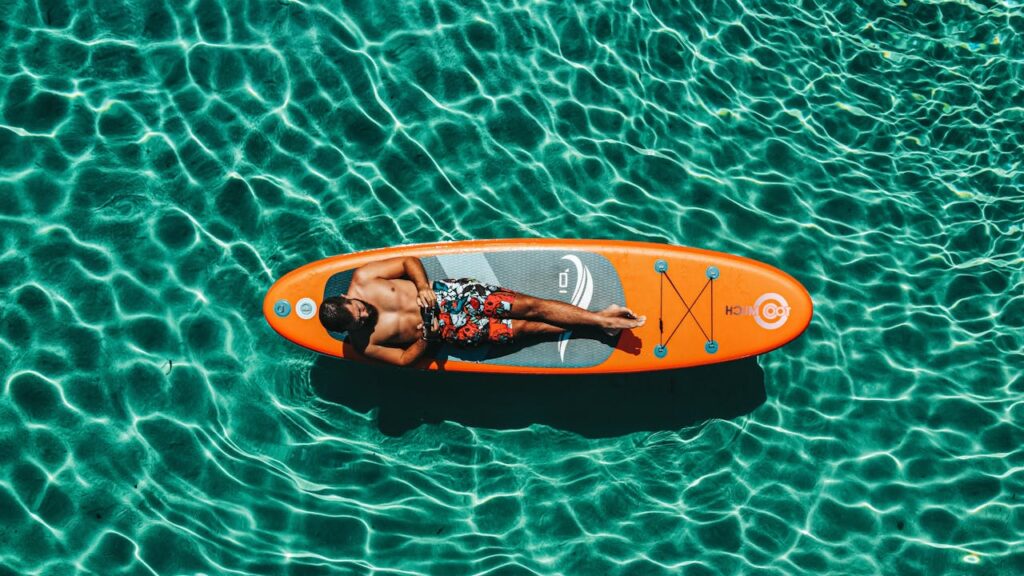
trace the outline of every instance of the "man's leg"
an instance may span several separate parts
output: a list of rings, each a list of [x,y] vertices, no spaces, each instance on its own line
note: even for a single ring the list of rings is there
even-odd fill
[[[564,302],[533,297],[522,293],[516,293],[514,302],[509,313],[510,318],[529,320],[554,325],[568,329],[581,326],[590,326],[608,330],[618,330],[635,328],[643,325],[646,318],[642,316],[636,318],[630,310],[614,305],[599,313],[590,311]]]
[[[553,335],[565,332],[565,328],[541,322],[518,319],[512,319],[512,327],[514,336],[517,340],[522,337],[536,336],[541,335]]]

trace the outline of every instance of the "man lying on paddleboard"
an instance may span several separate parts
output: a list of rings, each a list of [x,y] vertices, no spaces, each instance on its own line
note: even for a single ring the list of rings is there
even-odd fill
[[[346,295],[326,298],[319,308],[319,320],[326,330],[338,332],[348,331],[350,342],[365,356],[397,365],[410,365],[427,350],[429,340],[439,340],[459,346],[475,346],[482,343],[505,344],[517,339],[537,335],[551,335],[577,328],[592,327],[614,334],[621,330],[641,327],[645,321],[645,316],[636,317],[628,308],[612,305],[600,312],[593,312],[564,302],[539,298],[465,278],[428,281],[424,267],[417,257],[387,259],[367,264],[355,270]]]

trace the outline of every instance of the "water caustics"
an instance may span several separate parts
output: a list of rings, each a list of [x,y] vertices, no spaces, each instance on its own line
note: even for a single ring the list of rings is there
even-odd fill
[[[143,2],[50,0],[0,3],[0,497],[0,574],[767,574],[1024,573],[1024,376],[1024,270],[1021,92],[1024,7],[1018,2],[604,2],[584,7],[562,2]],[[695,246],[756,258],[794,275],[815,298],[815,319],[800,340],[738,368],[689,372],[675,379],[452,379],[350,366],[309,355],[277,337],[260,318],[260,298],[275,277],[331,254],[415,242],[521,236],[634,239]]]

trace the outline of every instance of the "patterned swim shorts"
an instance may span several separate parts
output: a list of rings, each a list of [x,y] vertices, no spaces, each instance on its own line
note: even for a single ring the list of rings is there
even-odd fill
[[[485,341],[493,343],[511,343],[514,337],[510,312],[515,299],[515,293],[499,287],[481,283],[473,279],[463,278],[458,279],[434,280],[432,287],[437,297],[439,331],[442,340],[447,343],[463,346],[476,346]]]

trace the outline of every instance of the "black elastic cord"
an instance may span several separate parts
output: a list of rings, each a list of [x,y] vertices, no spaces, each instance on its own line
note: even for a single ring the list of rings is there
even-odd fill
[[[661,277],[659,283],[659,342],[664,346],[663,313],[663,294],[664,276],[664,272],[658,275],[662,276]]]
[[[700,292],[687,308],[687,312],[682,319],[684,319],[692,314],[692,308],[699,300],[708,287],[711,282],[710,278]],[[697,319],[696,316],[693,316],[694,321],[707,341],[710,341],[706,332],[701,324]],[[686,305],[685,300],[682,304]]]
[[[676,293],[682,303],[687,310],[675,327],[667,340],[662,344],[666,347],[683,321],[692,314],[692,306],[696,304],[707,289],[710,284],[712,287],[712,301],[713,299],[713,281],[709,278],[699,293],[689,305],[683,298],[667,273],[663,273]],[[694,315],[693,317],[694,321],[702,333],[706,341],[710,341],[714,338],[709,338],[707,333]],[[713,307],[712,309],[712,330],[713,328]]]
[[[710,324],[711,340],[714,341],[714,280],[712,277],[709,281],[711,285],[710,298]]]
[[[673,281],[672,283],[671,277],[667,276],[667,272],[663,274],[669,282],[671,286],[681,301],[685,304],[685,301],[676,287],[674,283]]]

